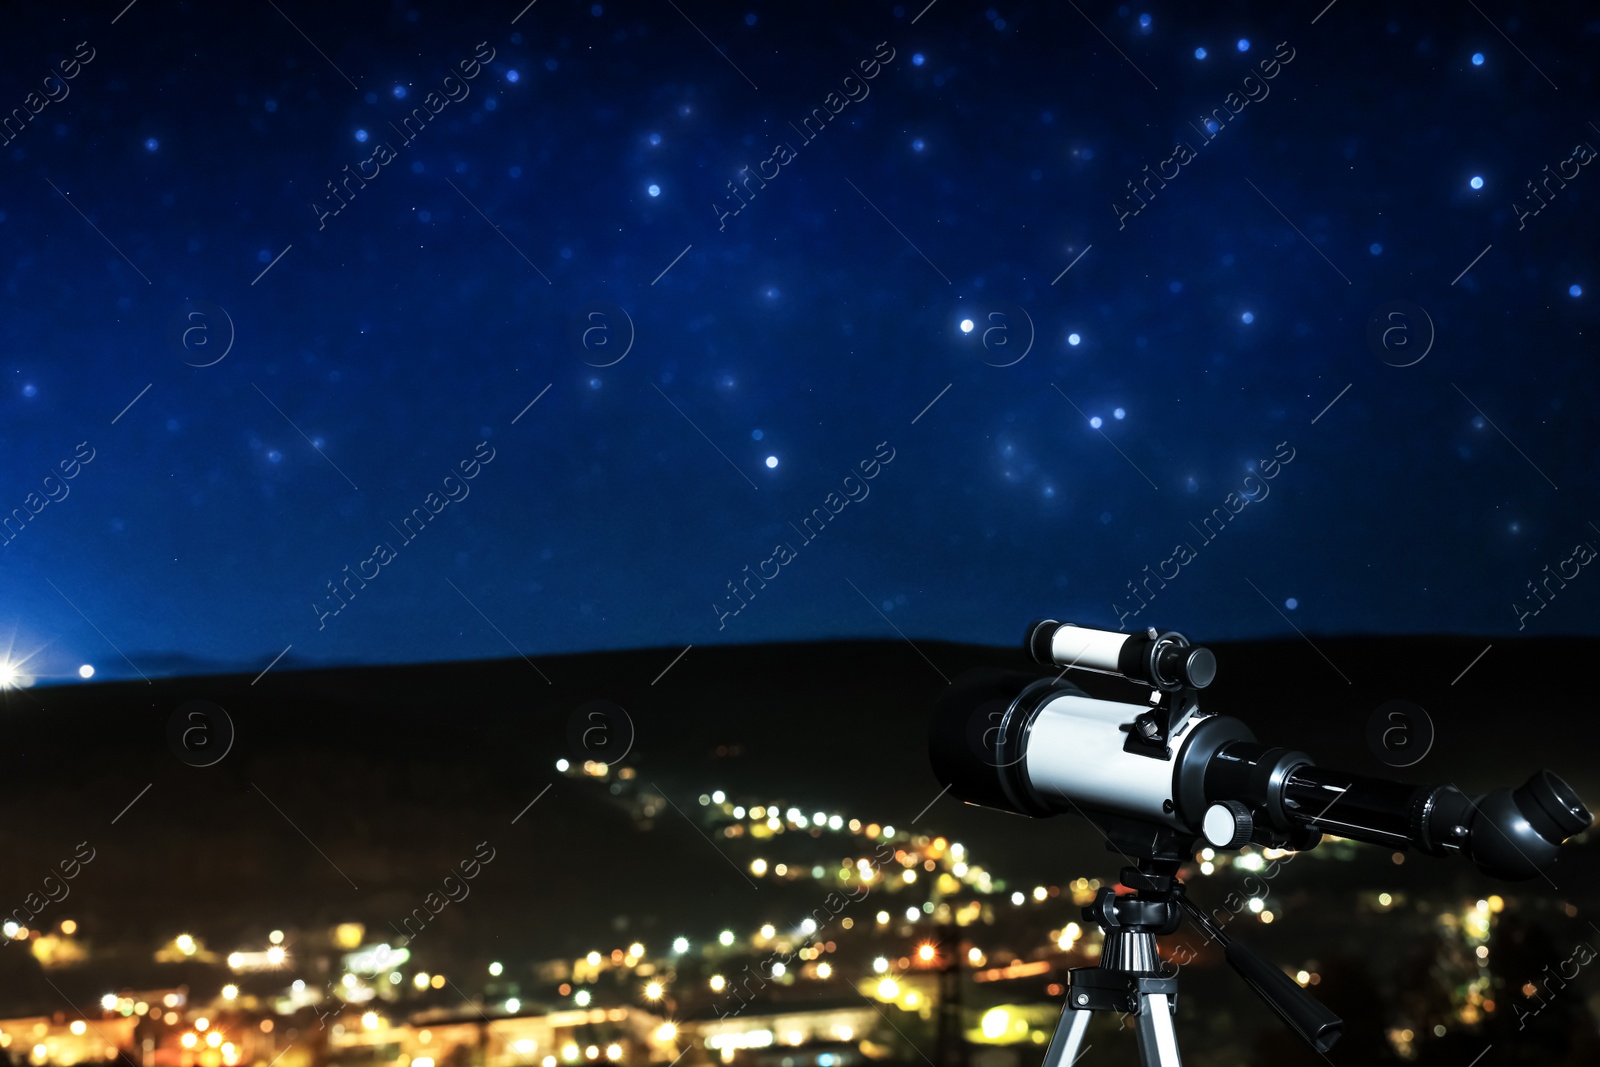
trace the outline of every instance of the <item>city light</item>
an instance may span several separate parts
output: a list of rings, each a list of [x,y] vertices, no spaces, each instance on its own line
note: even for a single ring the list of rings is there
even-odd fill
[[[872,967],[875,973],[879,974],[883,974],[888,970],[889,964],[886,958],[881,956],[874,959]]]
[[[1010,1027],[1011,1020],[1009,1012],[1003,1008],[996,1007],[985,1013],[981,1018],[980,1026],[983,1036],[991,1040],[996,1040],[1005,1035]]]
[[[760,936],[764,939],[770,939],[774,937],[776,932],[775,928],[771,923],[763,925],[760,929]]]
[[[673,941],[673,951],[681,955],[689,951],[690,944],[687,938],[680,936]]]
[[[591,1001],[591,995],[587,989],[579,989],[574,996],[574,1003],[579,1007],[587,1007]]]
[[[86,1023],[82,1020],[74,1020],[70,1025],[70,1029],[73,1034],[77,1036],[81,1036],[86,1032],[87,1028]]]
[[[221,1032],[216,1030],[211,1030],[207,1035],[205,1039],[207,1045],[213,1048],[219,1047],[222,1043],[223,1039]]]
[[[178,935],[173,942],[180,952],[186,955],[191,955],[195,953],[197,946],[192,936],[186,933]]]
[[[77,929],[77,924],[74,920],[68,919],[63,919],[60,924],[60,928],[62,933],[69,936],[75,933]]]
[[[285,936],[282,930],[273,930],[269,935],[269,942],[274,945],[278,945],[282,943]]]
[[[720,974],[714,974],[709,980],[709,986],[715,992],[720,992],[726,987],[726,980],[724,976]]]
[[[238,997],[239,991],[236,985],[229,984],[222,987],[221,994],[223,999],[232,1001]]]
[[[832,972],[832,968],[830,964],[826,962],[822,962],[817,965],[816,972],[817,977],[821,979],[826,979],[830,977]]]
[[[374,1030],[378,1029],[380,1022],[379,1016],[375,1012],[369,1011],[361,1015],[361,1022],[363,1027],[368,1030]]]
[[[676,1038],[677,1032],[677,1028],[672,1022],[665,1022],[655,1031],[655,1037],[658,1041],[665,1042],[671,1042]]]
[[[932,944],[925,943],[918,947],[917,954],[919,959],[923,962],[931,962],[935,959],[936,951]]]
[[[197,1031],[205,1031],[210,1025],[209,1020],[205,1017],[201,1017],[195,1020],[194,1026]]]
[[[418,972],[413,979],[413,983],[416,989],[421,990],[428,988],[430,980],[430,976],[425,972]]]
[[[662,997],[664,990],[661,982],[657,981],[651,981],[646,985],[644,993],[647,1000],[654,1001],[658,1000]]]
[[[192,1032],[186,1032],[181,1037],[180,1042],[183,1047],[191,1049],[195,1047],[198,1043],[198,1038],[196,1034]]]
[[[880,998],[884,1000],[893,1000],[898,996],[899,990],[898,983],[892,978],[886,977],[877,984],[877,993]]]
[[[620,1059],[622,1054],[622,1050],[620,1045],[614,1043],[607,1046],[605,1053],[608,1060],[616,1061]]]
[[[489,965],[488,970],[491,976],[500,976],[503,972],[503,965],[499,962],[491,962]]]
[[[521,1007],[521,1001],[517,998],[513,997],[506,1000],[504,1005],[506,1013],[517,1013]]]
[[[100,1001],[103,1010],[108,1011],[113,1011],[116,1006],[118,998],[115,994],[109,993],[103,996]]]
[[[734,943],[735,937],[734,933],[730,930],[723,930],[719,936],[719,943],[725,947],[730,946]]]

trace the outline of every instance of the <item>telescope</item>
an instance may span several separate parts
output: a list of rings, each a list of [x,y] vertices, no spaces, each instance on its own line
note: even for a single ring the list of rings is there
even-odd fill
[[[1170,1017],[1176,1006],[1176,979],[1162,972],[1153,937],[1176,929],[1185,910],[1225,951],[1230,964],[1319,1052],[1331,1047],[1343,1024],[1276,967],[1223,934],[1186,896],[1177,872],[1202,840],[1217,851],[1255,845],[1298,852],[1312,849],[1325,833],[1398,850],[1465,857],[1490,877],[1517,881],[1537,876],[1553,863],[1564,841],[1588,827],[1592,817],[1572,787],[1551,771],[1539,770],[1521,785],[1471,798],[1451,784],[1414,785],[1320,767],[1303,751],[1261,744],[1244,721],[1200,710],[1198,694],[1216,678],[1216,656],[1175,632],[1121,633],[1043,619],[1028,626],[1024,647],[1036,664],[1062,669],[1052,676],[991,669],[966,672],[940,698],[929,727],[932,769],[953,796],[967,803],[1033,817],[1075,812],[1099,826],[1109,846],[1135,862],[1121,874],[1132,895],[1104,889],[1084,914],[1107,934],[1102,964],[1072,970],[1062,1022],[1043,1067],[1066,1067],[1073,1062],[1091,1010],[1118,1010],[1135,1015],[1145,1063],[1178,1064]],[[1114,676],[1150,689],[1146,705],[1095,698],[1063,677],[1070,668]]]

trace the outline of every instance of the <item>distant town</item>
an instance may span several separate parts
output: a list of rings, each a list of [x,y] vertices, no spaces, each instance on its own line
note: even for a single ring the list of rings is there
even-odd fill
[[[1083,876],[1062,884],[1019,885],[988,869],[962,842],[827,811],[711,791],[684,812],[711,847],[684,863],[729,863],[753,883],[782,883],[813,905],[754,928],[691,932],[653,942],[615,942],[596,929],[593,950],[573,959],[486,959],[432,970],[423,961],[450,958],[443,943],[428,944],[426,918],[462,898],[494,849],[486,842],[408,916],[370,917],[310,929],[260,927],[260,936],[241,943],[214,944],[204,930],[180,930],[136,955],[97,946],[118,944],[117,932],[80,928],[68,898],[40,914],[38,925],[5,921],[6,952],[31,954],[39,982],[0,990],[0,1047],[17,1067],[65,1067],[118,1061],[138,1067],[552,1067],[740,1064],[744,1067],[849,1067],[870,1062],[1027,1067],[1038,1063],[1059,1017],[1068,969],[1096,964],[1102,935],[1080,915],[1102,883]],[[1246,848],[1234,855],[1200,851],[1182,873],[1231,911],[1230,937],[1283,920],[1360,929],[1360,939],[1434,945],[1432,1008],[1398,999],[1381,1038],[1396,1060],[1410,1060],[1447,1033],[1475,1032],[1498,1015],[1529,1027],[1551,997],[1594,1020],[1579,988],[1565,995],[1571,952],[1510,985],[1494,966],[1497,928],[1518,908],[1513,897],[1416,899],[1377,884],[1343,893],[1344,915],[1306,900],[1304,885],[1349,880],[1349,872],[1402,865],[1408,857],[1330,839],[1306,854]],[[1201,1011],[1216,1012],[1212,987],[1243,986],[1225,969],[1220,948],[1187,926],[1161,944]],[[629,768],[560,762],[557,771],[652,814],[668,805]],[[1316,959],[1281,959],[1285,972],[1315,994],[1325,978]],[[1279,1025],[1255,1000],[1228,1000],[1251,1012],[1251,1024]],[[1582,927],[1571,903],[1543,919]]]

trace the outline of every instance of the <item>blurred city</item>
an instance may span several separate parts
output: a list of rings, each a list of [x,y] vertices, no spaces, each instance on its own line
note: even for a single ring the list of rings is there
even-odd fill
[[[760,925],[689,929],[638,940],[590,929],[591,951],[573,957],[534,959],[470,950],[428,926],[462,900],[497,853],[484,841],[408,913],[296,928],[266,915],[239,919],[249,935],[223,940],[200,928],[176,929],[154,944],[74,920],[72,907],[35,894],[3,924],[9,953],[0,1003],[0,1046],[16,1067],[64,1067],[116,1061],[140,1067],[548,1067],[738,1064],[742,1067],[853,1067],[864,1063],[1035,1067],[1058,1019],[1067,969],[1096,964],[1102,936],[1080,913],[1107,880],[1085,875],[1057,884],[1022,884],[985,865],[980,851],[953,839],[864,820],[852,813],[709,789],[684,812],[708,845],[680,859],[684,867],[730,866],[781,902]],[[1268,928],[1285,923],[1297,935],[1269,949],[1293,979],[1346,1016],[1347,1035],[1330,1062],[1440,1062],[1515,1033],[1517,1055],[1489,1062],[1596,1062],[1598,997],[1572,981],[1600,938],[1575,905],[1541,893],[1474,896],[1407,888],[1407,855],[1330,838],[1307,854],[1246,848],[1233,855],[1204,850],[1181,873],[1229,934],[1257,944]],[[1161,945],[1183,982],[1179,1026],[1191,1064],[1316,1061],[1222,963],[1221,951],[1189,923]],[[633,767],[558,761],[559,781],[627,807],[639,834],[651,834],[676,805],[640,779]],[[1131,1023],[1112,1019],[1091,1027],[1093,1062],[1135,1062]],[[1329,942],[1349,946],[1336,956],[1282,956],[1285,946]],[[643,892],[668,872],[626,871]],[[62,864],[62,873],[93,860],[92,850]],[[1571,846],[1593,856],[1592,841]]]

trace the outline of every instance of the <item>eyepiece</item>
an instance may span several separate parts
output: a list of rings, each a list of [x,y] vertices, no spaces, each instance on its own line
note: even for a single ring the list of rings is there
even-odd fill
[[[1513,790],[1502,789],[1489,794],[1477,803],[1468,850],[1474,862],[1487,874],[1510,880],[1531,879],[1552,862],[1561,844],[1570,836],[1588,827],[1593,817],[1566,782],[1548,770],[1535,773],[1525,784]]]

